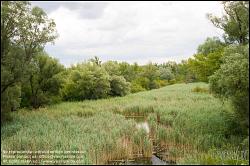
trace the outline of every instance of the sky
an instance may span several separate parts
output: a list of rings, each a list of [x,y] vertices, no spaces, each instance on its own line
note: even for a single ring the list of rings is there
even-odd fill
[[[32,6],[39,6],[45,10],[49,18],[54,19],[59,36],[55,41],[55,45],[47,44],[45,50],[52,56],[56,58],[63,64],[67,66],[78,63],[91,58],[97,56],[104,62],[109,60],[124,61],[131,63],[136,62],[141,65],[151,62],[156,63],[161,63],[169,61],[174,61],[179,62],[184,59],[187,59],[196,53],[197,46],[204,42],[207,37],[222,36],[222,31],[214,27],[212,23],[207,19],[206,14],[211,13],[221,16],[223,12],[221,3],[217,1],[192,1],[194,2],[177,1],[173,2],[169,1],[106,1],[54,1],[31,1]]]

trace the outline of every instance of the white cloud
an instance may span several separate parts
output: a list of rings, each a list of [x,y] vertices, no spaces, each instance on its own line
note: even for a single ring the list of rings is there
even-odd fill
[[[60,36],[56,41],[54,46],[47,46],[46,49],[51,55],[58,58],[63,64],[68,65],[87,59],[95,55],[99,56],[103,61],[110,60],[126,61],[132,63],[136,61],[140,64],[144,64],[150,61],[155,62],[164,62],[168,60],[180,61],[189,57],[196,51],[197,46],[210,36],[218,36],[222,33],[212,25],[206,17],[206,13],[212,13],[220,15],[222,11],[220,2],[150,2],[108,2],[103,5],[103,3],[94,2],[92,6],[93,10],[98,9],[99,13],[98,17],[93,18],[92,14],[83,16],[84,10],[88,10],[88,12],[93,14],[86,4],[85,7],[75,9],[69,8],[65,5],[61,5],[49,13],[49,17],[54,19],[56,23],[58,32]],[[80,5],[85,3],[78,3]]]

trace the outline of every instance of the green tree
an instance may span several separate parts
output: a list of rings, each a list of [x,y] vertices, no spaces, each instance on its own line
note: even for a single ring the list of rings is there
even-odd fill
[[[211,91],[217,96],[223,99],[228,99],[231,101],[235,108],[236,113],[239,117],[241,121],[243,126],[249,128],[249,45],[243,46],[239,45],[230,45],[225,51],[223,59],[223,63],[220,68],[220,69],[216,71],[214,75],[209,78],[210,86]]]
[[[96,63],[82,63],[72,67],[66,76],[68,80],[65,84],[62,91],[63,98],[66,100],[76,100],[93,99],[106,98],[108,95],[110,91],[110,77],[103,67],[94,64]]]
[[[136,91],[139,91],[139,89],[141,90],[150,90],[149,86],[150,84],[150,80],[148,78],[141,76],[139,77],[138,77],[134,80],[132,82],[132,87],[134,88],[138,88],[138,90],[134,90]]]
[[[140,70],[139,66],[135,63],[136,64],[130,65],[130,64],[126,62],[121,62],[123,63],[119,63],[119,70],[121,74],[126,80],[126,81],[131,82],[133,82],[131,81],[137,78],[140,71],[138,70]]]
[[[45,104],[49,104],[57,102],[60,100],[60,90],[62,87],[62,80],[58,74],[64,70],[64,66],[60,64],[57,60],[50,57],[45,53],[39,53],[39,55],[37,55],[29,66],[29,72],[30,74],[25,82],[22,86],[22,101],[21,106],[32,106],[33,108],[37,108]]]
[[[208,77],[212,75],[217,70],[218,70],[222,62],[221,59],[222,55],[223,57],[223,52],[225,45],[225,44],[221,42],[218,38],[214,37],[212,38],[207,38],[205,42],[199,46],[197,50],[197,54],[194,55],[194,58],[190,58],[188,61],[189,67],[200,81],[208,82]]]
[[[208,17],[211,21],[216,27],[221,29],[225,32],[224,34],[224,38],[226,42],[232,43],[236,42],[241,44],[245,44],[249,42],[249,2],[247,1],[224,1],[222,2],[224,9],[225,13],[226,14],[221,17],[213,16],[212,14],[208,14]]]
[[[101,62],[103,62],[98,58],[100,57],[94,56],[94,58],[90,59],[90,62],[97,64],[95,65],[101,66]]]
[[[216,27],[224,30],[224,36],[226,43],[235,43],[239,45],[231,45],[226,48],[224,54],[222,58],[222,63],[217,71],[209,78],[210,86],[211,91],[217,96],[223,99],[229,99],[232,103],[235,109],[236,114],[241,122],[243,126],[249,128],[249,63],[249,45],[248,47],[249,39],[249,1],[227,1],[223,3],[224,9],[226,13],[223,17],[220,18],[209,14],[208,17]]]
[[[106,71],[107,71],[110,76],[116,75],[119,76],[121,75],[120,66],[118,62],[114,61],[108,61],[104,63],[103,62],[102,66],[102,68],[103,66]]]
[[[196,81],[196,79],[195,75],[191,69],[190,68],[190,59],[188,60],[182,60],[181,63],[178,64],[177,67],[175,75],[175,78],[177,82],[183,82],[188,83]]]
[[[8,111],[13,107],[17,108],[20,101],[20,97],[16,94],[21,94],[20,90],[21,82],[24,75],[27,71],[27,67],[32,59],[34,58],[37,52],[41,51],[45,44],[49,42],[53,42],[57,35],[55,28],[55,24],[53,20],[49,19],[46,14],[43,10],[37,7],[31,8],[29,2],[21,1],[2,1],[1,4],[1,75],[4,74],[1,77],[1,111]],[[13,105],[10,103],[15,103]]]
[[[218,37],[208,37],[205,41],[205,42],[199,45],[197,49],[197,54],[202,54],[206,56],[210,53],[212,53],[216,51],[221,50],[226,46],[225,43],[224,43],[221,41],[220,40]]]
[[[131,84],[131,93],[137,93],[135,92],[145,91],[146,89],[142,87],[142,85],[141,84],[137,82],[137,79],[136,81],[132,81]]]
[[[159,67],[167,68],[171,69],[171,72],[175,75],[177,71],[178,66],[176,62],[172,61],[168,61],[168,62],[162,64],[156,65]]]
[[[157,64],[150,63],[146,65],[145,65],[142,67],[142,71],[140,75],[140,77],[143,77],[140,80],[142,87],[146,89],[153,89],[158,88],[160,87],[156,80],[158,80],[160,76],[160,74]]]
[[[161,67],[159,68],[160,78],[164,80],[164,79],[169,81],[174,78],[174,74],[172,73],[171,68],[167,67],[165,68]]]
[[[110,80],[110,85],[111,89],[110,94],[111,92],[111,96],[124,96],[130,93],[130,83],[126,81],[124,77],[123,76],[119,76],[113,75]]]

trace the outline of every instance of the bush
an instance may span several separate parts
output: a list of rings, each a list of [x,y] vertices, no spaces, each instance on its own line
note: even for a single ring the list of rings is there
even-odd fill
[[[152,80],[154,81],[150,81],[149,84],[149,89],[156,89],[160,88],[160,83],[156,80]]]
[[[37,108],[42,105],[55,103],[61,100],[60,97],[60,90],[62,86],[62,82],[63,83],[61,78],[58,74],[64,70],[64,68],[57,60],[50,57],[46,54],[42,53],[37,55],[33,62],[33,63],[30,64],[29,69],[29,74],[26,81],[28,83],[23,83],[22,86],[22,97],[21,106],[23,107],[27,107],[31,106],[35,108]]]
[[[130,93],[130,83],[128,82],[126,82],[125,78],[122,76],[117,76],[115,75],[111,77],[110,83],[111,91],[110,90],[111,96],[124,96]]]
[[[223,63],[220,68],[220,69],[216,71],[214,75],[209,78],[210,86],[211,91],[215,94],[215,96],[219,97],[223,99],[229,99],[232,103],[235,109],[236,114],[238,115],[241,122],[243,126],[249,128],[249,46],[243,46],[231,45],[225,50],[225,54],[223,58]]]
[[[177,80],[173,79],[169,81],[170,86],[171,85],[176,83],[176,81]]]
[[[174,74],[172,73],[171,68],[167,67],[166,68],[160,67],[159,70],[160,74],[160,78],[166,80],[170,80],[174,78]]]
[[[101,67],[95,64],[85,63],[83,64],[79,64],[75,67],[71,68],[66,76],[68,80],[65,84],[64,87],[62,91],[62,95],[65,100],[76,100],[93,99],[106,98],[108,95],[110,91],[110,78],[107,72]]]
[[[17,109],[20,105],[21,97],[20,99],[21,93],[21,86],[17,84],[17,85],[7,88],[7,90],[2,94],[1,95],[1,122],[5,122],[4,121],[10,120],[9,112]]]
[[[198,86],[194,88],[193,87],[192,92],[196,92],[207,93],[208,91],[208,89],[206,88],[202,88]]]
[[[141,85],[136,82],[132,82],[131,85],[131,93],[137,93],[135,92],[145,91],[146,89],[141,86]]]

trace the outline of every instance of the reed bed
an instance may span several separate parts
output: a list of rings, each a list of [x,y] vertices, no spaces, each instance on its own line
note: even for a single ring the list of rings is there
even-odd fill
[[[208,89],[208,85],[204,83],[191,83],[189,84],[178,84],[170,85],[159,89],[127,95],[129,96],[97,100],[87,100],[80,102],[65,102],[33,110],[22,109],[12,113],[11,116],[12,120],[5,124],[1,125],[1,150],[76,150],[86,152],[81,162],[84,164],[105,164],[112,160],[120,160],[133,158],[137,154],[143,154],[144,157],[150,157],[154,149],[153,141],[159,146],[168,147],[168,153],[164,156],[174,157],[177,163],[207,164],[213,162],[218,164],[225,163],[235,163],[240,164],[249,162],[248,158],[238,157],[237,163],[230,160],[219,160],[210,155],[212,147],[221,151],[229,150],[235,147],[243,148],[242,142],[243,138],[235,131],[239,131],[235,121],[232,109],[229,103],[223,103],[208,93],[198,93],[193,91],[196,87],[203,89]],[[143,129],[137,129],[135,120],[126,118],[125,116],[145,116],[150,127],[150,132],[148,135]],[[224,158],[230,158],[230,154]]]

